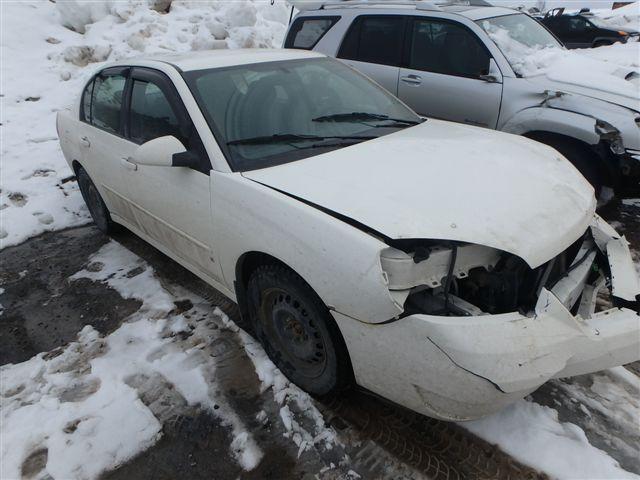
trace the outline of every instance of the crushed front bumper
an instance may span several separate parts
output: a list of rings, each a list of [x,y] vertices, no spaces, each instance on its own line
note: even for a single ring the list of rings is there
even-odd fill
[[[541,291],[533,313],[527,316],[517,313],[456,317],[419,314],[411,315],[386,324],[368,324],[333,312],[347,345],[358,384],[397,403],[430,416],[447,420],[468,420],[492,413],[535,390],[549,379],[584,374],[640,360],[640,316],[637,311],[640,282],[633,266],[626,241],[597,216],[592,227],[593,241],[607,256],[611,273],[611,288],[615,296],[633,308],[616,307],[594,313],[597,290],[605,283],[585,285],[586,274],[580,274],[578,267],[563,286]],[[579,286],[582,295],[576,316],[568,310],[575,301],[575,285]]]

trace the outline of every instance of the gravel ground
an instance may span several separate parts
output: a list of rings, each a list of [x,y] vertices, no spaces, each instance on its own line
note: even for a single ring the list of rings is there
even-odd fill
[[[173,387],[160,379],[141,378],[132,382],[143,402],[162,423],[162,438],[153,446],[129,462],[103,476],[110,479],[233,478],[358,478],[352,470],[365,478],[449,479],[462,478],[546,478],[542,474],[520,464],[498,449],[456,425],[427,418],[393,405],[366,392],[356,391],[342,397],[314,401],[328,425],[337,432],[340,441],[335,448],[328,450],[315,448],[301,452],[286,436],[278,417],[280,408],[269,391],[261,391],[259,379],[237,334],[230,331],[221,334],[208,349],[219,358],[216,371],[217,383],[226,400],[243,420],[264,453],[263,461],[251,472],[244,471],[229,457],[230,429],[205,410],[188,405]],[[123,298],[106,284],[84,279],[69,282],[68,277],[87,266],[89,257],[109,240],[91,225],[42,235],[1,252],[0,301],[4,309],[0,322],[0,364],[22,362],[41,352],[49,352],[74,340],[84,325],[90,324],[103,335],[112,332],[140,308],[141,301]],[[607,452],[629,471],[640,473],[640,462],[634,453],[640,450],[638,434],[621,427],[606,415],[590,415],[575,404],[576,389],[594,380],[587,376],[569,380],[548,382],[532,396],[535,402],[558,409],[560,420],[575,423],[583,429],[592,444]],[[238,318],[235,306],[190,273],[130,233],[123,231],[114,239],[150,264],[163,285],[169,290],[178,288],[202,297],[207,304],[219,306],[232,320]],[[635,249],[640,245],[640,202],[628,201],[602,212],[627,237]],[[23,475],[37,475],[46,463],[46,452],[37,451],[23,463]],[[189,300],[176,300],[176,309],[188,315],[197,311]],[[616,441],[602,435],[607,429]],[[297,421],[304,422],[303,416],[296,416]]]

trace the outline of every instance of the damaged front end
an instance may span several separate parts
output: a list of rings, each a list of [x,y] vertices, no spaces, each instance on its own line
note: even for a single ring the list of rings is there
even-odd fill
[[[574,376],[640,360],[640,284],[626,240],[596,215],[590,228],[566,250],[536,268],[532,268],[515,255],[479,245],[448,242],[398,242],[381,253],[381,263],[392,297],[405,310],[399,318],[384,324],[361,329],[357,334],[375,344],[377,358],[382,360],[375,371],[361,365],[359,348],[353,349],[355,373],[359,383],[399,403],[428,415],[449,420],[471,419],[494,412],[503,406],[525,396],[551,378]],[[354,338],[346,327],[346,339]]]
[[[596,298],[599,298],[600,306],[638,308],[639,285],[626,240],[618,235],[606,222],[596,216],[592,226],[577,240],[561,253],[536,268],[532,268],[518,256],[489,247],[457,242],[401,240],[381,253],[381,264],[394,300],[403,306],[404,316],[416,313],[447,316],[485,315],[518,312],[522,315],[533,315],[541,292],[545,289],[553,293],[567,309],[583,318],[589,318],[596,310]],[[606,289],[611,292],[610,299],[597,295]]]

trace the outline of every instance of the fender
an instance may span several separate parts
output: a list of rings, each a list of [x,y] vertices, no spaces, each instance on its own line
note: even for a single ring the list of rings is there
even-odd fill
[[[572,112],[546,107],[534,107],[519,111],[505,123],[501,130],[505,132],[520,135],[533,131],[547,131],[563,135],[580,140],[590,145],[594,145],[598,144],[600,140],[600,136],[596,131],[596,119],[592,117]]]
[[[380,251],[388,247],[382,240],[314,207],[236,173],[225,173],[212,171],[210,180],[214,243],[227,288],[232,291],[237,280],[236,266],[240,257],[247,252],[260,252],[282,261],[304,279],[330,309],[363,321],[374,323],[386,321],[402,313],[403,305],[395,300],[388,288],[388,280],[381,267]]]

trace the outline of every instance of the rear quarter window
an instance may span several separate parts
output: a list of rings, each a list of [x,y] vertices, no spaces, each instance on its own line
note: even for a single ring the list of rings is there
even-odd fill
[[[305,17],[296,19],[293,23],[285,42],[285,48],[305,49],[309,50],[313,49],[320,40],[341,17],[336,16],[324,16],[320,17]]]

